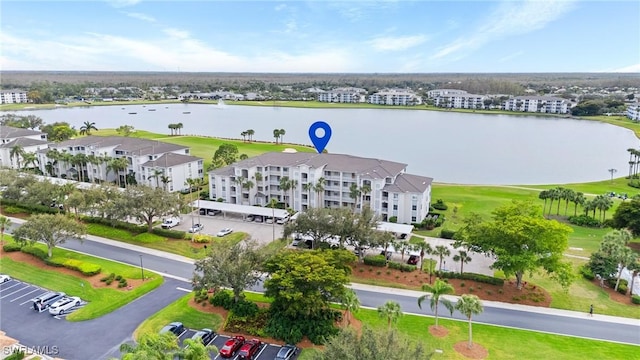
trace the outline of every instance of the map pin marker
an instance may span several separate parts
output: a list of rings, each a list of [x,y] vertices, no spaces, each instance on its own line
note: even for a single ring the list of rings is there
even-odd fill
[[[325,122],[321,121],[317,121],[310,126],[309,131],[309,136],[312,142],[318,153],[322,153],[329,141],[331,137],[332,133],[331,127]],[[318,136],[317,131],[320,129],[324,130],[322,136]]]

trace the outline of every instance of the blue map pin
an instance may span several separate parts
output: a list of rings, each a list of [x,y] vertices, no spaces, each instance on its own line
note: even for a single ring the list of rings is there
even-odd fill
[[[309,136],[316,149],[318,153],[322,153],[329,141],[331,137],[332,133],[331,127],[325,122],[321,121],[317,121],[310,126],[309,131]],[[322,136],[317,136],[317,129],[322,129],[324,133]]]

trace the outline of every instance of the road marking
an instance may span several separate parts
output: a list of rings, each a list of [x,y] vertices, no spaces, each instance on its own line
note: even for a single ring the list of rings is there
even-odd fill
[[[262,348],[260,350],[255,356],[254,358],[259,358],[262,353],[268,346],[268,344],[263,344]]]
[[[0,299],[6,298],[6,297],[14,294],[19,292],[23,290],[32,287],[29,285],[25,287],[8,294],[4,295],[5,296],[0,297]]]
[[[21,284],[22,283],[18,282],[17,283],[6,288],[4,288],[0,289],[0,293],[1,292],[5,290],[7,290],[13,287],[17,286]]]
[[[9,301],[12,302],[13,302],[30,294],[39,290],[37,287],[36,289],[32,290],[32,291],[27,293],[12,300]]]
[[[176,287],[177,290],[188,292],[189,293],[193,291],[191,290],[180,287]]]

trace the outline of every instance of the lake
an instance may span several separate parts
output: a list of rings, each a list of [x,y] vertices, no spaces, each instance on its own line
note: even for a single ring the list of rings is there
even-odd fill
[[[35,114],[48,123],[65,120],[78,129],[86,121],[95,122],[98,128],[114,128],[126,124],[142,130],[169,134],[168,123],[184,123],[182,133],[230,138],[241,138],[240,133],[248,129],[255,129],[254,140],[274,141],[273,129],[285,129],[284,142],[310,144],[308,129],[313,122],[322,120],[332,125],[333,135],[327,147],[329,152],[384,159],[408,164],[407,172],[432,177],[438,182],[469,184],[558,184],[604,180],[610,177],[609,168],[616,168],[618,177],[628,173],[628,148],[638,148],[639,142],[632,131],[604,123],[551,117],[495,115],[392,109],[319,109],[189,104],[156,104],[147,105],[78,107],[47,110],[30,110],[15,112],[20,115]]]

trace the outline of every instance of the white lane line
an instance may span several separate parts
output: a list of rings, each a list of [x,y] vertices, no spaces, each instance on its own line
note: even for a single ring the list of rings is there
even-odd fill
[[[176,287],[177,290],[184,291],[189,293],[193,291],[192,290],[180,287]]]
[[[255,355],[256,360],[258,358],[259,358],[262,353],[269,345],[263,343],[262,349]]]
[[[36,289],[32,290],[32,291],[27,293],[12,300],[9,301],[11,302],[15,302],[17,300],[35,292],[39,290],[37,287]]]
[[[8,287],[0,289],[0,292],[4,291],[19,285],[22,284],[21,282],[17,282],[17,283]]]
[[[0,297],[0,299],[2,299],[14,294],[31,287],[30,285],[29,285],[25,287],[8,294],[4,295],[5,296]]]

